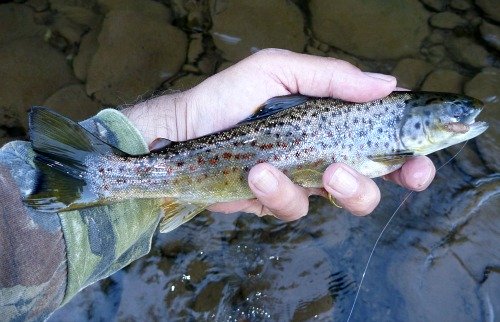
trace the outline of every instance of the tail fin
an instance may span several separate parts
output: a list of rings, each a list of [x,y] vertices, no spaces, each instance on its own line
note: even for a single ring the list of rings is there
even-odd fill
[[[77,123],[43,107],[33,107],[29,116],[30,136],[33,149],[36,153],[35,162],[41,173],[37,181],[37,185],[31,195],[26,198],[25,202],[37,210],[48,212],[52,212],[83,207],[98,202],[97,197],[88,188],[85,181],[86,163],[87,157],[93,154],[107,154],[114,153],[120,155],[126,155],[125,153],[100,140]],[[75,207],[76,202],[81,205]]]

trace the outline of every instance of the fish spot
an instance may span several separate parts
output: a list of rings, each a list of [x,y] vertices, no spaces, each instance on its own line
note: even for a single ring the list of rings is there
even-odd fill
[[[430,116],[431,115],[431,111],[427,109],[424,110],[424,115],[426,116]]]
[[[429,126],[430,125],[430,121],[428,120],[426,120],[425,123],[426,126]]]
[[[184,162],[180,161],[182,162],[177,162],[177,166],[180,167],[182,167],[184,164]]]
[[[381,133],[383,132],[383,129],[382,128],[378,128],[378,132]]]
[[[225,160],[226,158],[226,160],[231,159],[232,155],[232,153],[226,152],[224,152],[222,156]]]
[[[418,123],[414,123],[416,124],[414,125],[417,130],[419,130],[421,127],[421,123],[420,122],[416,122]]]

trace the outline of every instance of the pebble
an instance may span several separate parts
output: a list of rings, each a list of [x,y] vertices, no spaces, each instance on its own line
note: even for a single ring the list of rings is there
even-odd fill
[[[422,3],[433,9],[437,11],[442,11],[444,8],[446,4],[445,3],[443,0],[420,0]]]
[[[479,68],[488,66],[490,57],[489,56],[488,51],[476,43],[471,39],[464,37],[458,38],[453,38],[446,42],[446,47],[453,60],[459,63],[462,63],[474,67]]]
[[[15,40],[9,43],[8,45],[0,46],[0,75],[5,80],[0,87],[0,109],[7,107],[16,113],[19,117],[22,125],[27,129],[27,119],[26,114],[32,105],[42,105],[46,99],[58,90],[68,84],[77,82],[73,75],[64,55],[46,43],[39,37],[32,37]]]
[[[478,148],[487,164],[493,171],[500,172],[500,160],[498,157],[500,154],[500,147],[498,143],[500,140],[500,69],[491,67],[484,69],[479,73],[465,85],[465,94],[472,96],[481,100],[485,103],[485,107],[481,113],[479,119],[487,121],[490,125],[487,131],[475,139],[477,143]]]
[[[435,14],[430,18],[430,21],[429,21],[431,25],[437,28],[448,29],[453,29],[459,26],[462,26],[467,24],[468,23],[465,19],[454,13],[450,12],[443,12]]]
[[[467,0],[452,0],[450,3],[450,7],[454,9],[463,11],[468,10],[472,7],[472,4]]]
[[[455,93],[459,94],[463,92],[462,91],[464,84],[467,79],[466,77],[453,70],[447,69],[439,69],[430,73],[426,78],[424,82],[421,87],[421,90],[426,91],[434,91]]]
[[[492,24],[485,21],[483,21],[479,29],[482,37],[486,42],[494,48],[500,51],[500,27]]]
[[[73,120],[80,121],[95,115],[102,109],[101,105],[88,97],[85,91],[85,86],[81,84],[72,84],[62,88],[49,97],[43,104],[44,105]]]
[[[416,90],[424,79],[427,74],[433,69],[433,66],[425,61],[417,59],[406,58],[399,61],[395,68],[393,69],[392,74],[397,78],[399,87],[408,88],[406,89]]]
[[[306,44],[306,38],[304,32],[304,20],[301,12],[297,6],[290,1],[282,0],[271,1],[265,0],[228,0],[223,2],[211,0],[211,12],[213,24],[211,32],[216,47],[221,50],[224,58],[230,61],[236,62],[261,49],[272,47],[292,50],[298,52],[302,52]]]
[[[314,36],[323,42],[354,55],[376,60],[385,59],[394,59],[417,54],[423,40],[428,34],[429,30],[427,23],[429,14],[418,1],[408,0],[374,0],[370,1],[356,0],[339,0],[333,1],[311,0],[309,6],[311,13],[311,25]]]
[[[485,13],[487,17],[492,19],[496,21],[496,22],[500,22],[500,1],[498,0],[476,0],[475,2],[477,6],[479,6]]]
[[[45,30],[44,26],[37,25],[34,20],[34,13],[29,7],[21,4],[9,3],[0,5],[0,47],[1,47],[13,40],[23,38],[42,35],[44,34]]]
[[[86,90],[88,95],[93,95],[102,103],[112,105],[131,103],[141,96],[150,94],[166,80],[178,72],[184,63],[187,49],[187,37],[182,31],[168,23],[168,17],[157,12],[151,14],[125,10],[113,10],[107,14],[98,37],[98,47],[90,62],[87,73],[87,78]]]

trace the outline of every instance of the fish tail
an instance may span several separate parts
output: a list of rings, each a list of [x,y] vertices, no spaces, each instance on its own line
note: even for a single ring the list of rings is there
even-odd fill
[[[90,155],[104,155],[112,153],[121,155],[125,153],[107,144],[86,130],[77,123],[46,108],[40,107],[33,107],[29,116],[29,130],[32,147],[35,153],[34,162],[40,171],[33,191],[24,201],[30,206],[40,211],[51,212],[70,210],[85,207],[99,202],[99,198],[89,188],[85,178],[87,168],[86,161]]]

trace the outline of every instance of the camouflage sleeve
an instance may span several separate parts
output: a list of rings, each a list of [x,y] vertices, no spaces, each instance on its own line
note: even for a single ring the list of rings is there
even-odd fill
[[[33,163],[33,153],[28,142],[17,142],[8,143],[0,151],[0,313],[9,320],[44,320],[56,309],[68,301],[81,289],[109,275],[149,252],[152,236],[156,229],[159,219],[161,201],[157,199],[130,200],[110,205],[57,214],[39,213],[22,205],[21,196],[29,194],[36,182],[36,169]],[[104,140],[131,154],[147,153],[147,146],[138,132],[121,113],[107,108],[91,119],[82,122],[83,126]]]

